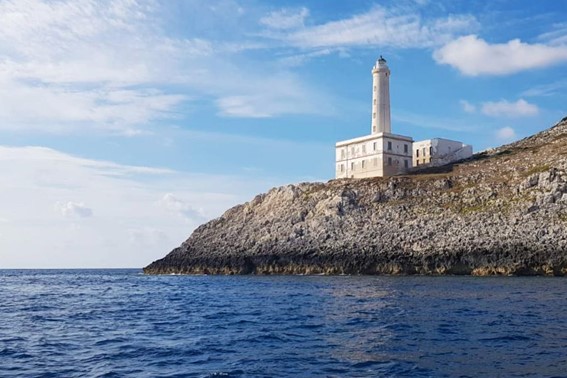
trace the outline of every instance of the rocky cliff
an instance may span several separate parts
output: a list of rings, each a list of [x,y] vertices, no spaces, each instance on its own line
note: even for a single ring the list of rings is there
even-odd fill
[[[407,176],[353,180],[333,180],[327,183],[306,183],[276,188],[228,211],[219,218],[202,225],[180,246],[166,256],[144,268],[144,273],[155,274],[177,273],[198,274],[387,274],[567,275],[567,117],[550,129],[515,143],[475,155],[472,159],[443,167],[415,172]]]

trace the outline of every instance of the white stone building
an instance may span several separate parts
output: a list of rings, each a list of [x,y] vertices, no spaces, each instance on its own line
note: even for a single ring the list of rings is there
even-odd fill
[[[434,138],[413,143],[413,167],[426,166],[439,166],[471,157],[473,153],[472,146],[456,141],[439,138]]]
[[[357,178],[390,176],[403,173],[412,167],[412,145],[413,141],[411,137],[393,134],[391,130],[389,84],[390,71],[384,58],[380,57],[372,70],[373,84],[371,135],[343,141],[336,143],[336,178]]]

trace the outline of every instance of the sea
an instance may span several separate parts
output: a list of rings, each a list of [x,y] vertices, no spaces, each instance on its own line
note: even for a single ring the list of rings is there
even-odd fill
[[[562,278],[528,277],[315,276],[145,276],[137,269],[125,270],[0,270],[0,377],[398,377],[567,377],[567,280]]]

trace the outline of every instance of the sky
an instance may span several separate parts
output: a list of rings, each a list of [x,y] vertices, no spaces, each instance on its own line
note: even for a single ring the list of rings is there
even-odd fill
[[[182,243],[197,226],[275,186],[308,181],[326,181],[334,177],[334,142],[370,133],[372,67],[380,54],[386,58],[391,71],[390,84],[392,131],[418,140],[439,137],[464,141],[478,151],[520,139],[551,126],[567,114],[567,2],[563,0],[466,1],[462,0],[329,1],[187,0],[0,0],[0,268],[70,268],[143,267]]]

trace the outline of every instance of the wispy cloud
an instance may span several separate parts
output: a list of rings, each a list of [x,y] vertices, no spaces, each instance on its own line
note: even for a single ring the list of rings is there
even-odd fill
[[[293,46],[304,48],[375,46],[394,46],[398,48],[425,47],[436,46],[453,38],[463,32],[469,32],[478,28],[478,23],[475,18],[469,15],[452,15],[442,18],[424,19],[416,12],[401,11],[397,9],[376,6],[366,12],[343,19],[312,26],[303,26],[303,22],[297,23],[296,30],[283,32],[273,30],[265,35],[281,40]]]
[[[446,64],[454,67],[464,74],[469,76],[488,75],[507,75],[530,69],[541,68],[567,61],[567,45],[556,46],[543,44],[533,44],[525,43],[516,38],[506,43],[496,44],[490,44],[475,35],[469,35],[460,37],[446,44],[434,52],[433,57],[440,64]]]
[[[4,57],[0,62],[0,102],[6,105],[0,109],[0,127],[17,129],[32,128],[48,131],[67,131],[79,125],[82,129],[94,127],[105,130],[125,132],[153,120],[172,116],[171,111],[187,98],[182,94],[165,93],[157,87],[157,83],[172,82],[180,75],[175,65],[185,48],[193,54],[207,54],[210,48],[200,40],[178,41],[166,38],[154,27],[159,23],[154,18],[156,3],[124,0],[104,1],[83,0],[50,2],[37,0],[21,0],[0,2],[0,44]]]
[[[475,113],[476,111],[476,106],[473,104],[465,100],[460,100],[460,104],[461,104],[463,110],[468,113]]]
[[[194,174],[149,167],[136,167],[103,161],[80,158],[51,149],[38,147],[0,147],[0,168],[3,180],[0,189],[1,219],[9,218],[9,222],[2,223],[2,237],[0,241],[0,267],[67,267],[142,266],[163,255],[183,241],[195,227],[205,220],[219,215],[231,206],[250,199],[257,193],[268,189],[276,183],[265,177],[261,178]],[[180,188],[175,193],[171,194],[171,188]]]
[[[397,110],[399,111],[392,112],[392,119],[396,121],[396,122],[405,123],[422,128],[435,129],[454,131],[469,132],[474,131],[474,126],[469,123],[453,119],[439,117],[435,117]]]
[[[520,99],[515,102],[510,102],[506,100],[502,100],[494,102],[484,102],[481,108],[481,112],[486,115],[496,117],[515,117],[534,116],[539,113],[539,109],[536,105],[528,103],[528,102],[522,99]]]
[[[242,95],[221,97],[215,102],[220,111],[218,115],[229,117],[264,118],[272,117],[284,114],[309,114],[332,115],[333,111],[328,102],[323,101],[330,96],[322,95],[315,98],[309,96],[311,92],[307,87],[303,92],[297,93],[285,93],[285,89],[281,87],[273,93],[267,90],[264,94]],[[318,107],[313,104],[320,104]]]
[[[201,209],[197,209],[188,203],[171,193],[167,193],[162,196],[162,198],[158,201],[158,205],[165,209],[167,211],[178,215],[187,220],[192,221],[202,221],[206,219],[203,215],[203,211]]]
[[[567,79],[560,79],[551,83],[539,85],[526,90],[521,93],[521,96],[530,97],[538,97],[543,96],[541,97],[556,95],[565,93],[565,89],[567,89]]]
[[[510,127],[502,127],[504,128],[497,129],[495,133],[496,138],[500,141],[503,142],[509,142],[517,138],[516,133],[514,129]]]
[[[0,87],[0,100],[4,106],[0,107],[0,129],[19,130],[23,128],[44,132],[71,132],[77,130],[79,125],[89,128],[94,125],[101,130],[130,136],[138,134],[143,131],[136,128],[142,127],[149,122],[160,119],[175,118],[174,108],[188,98],[184,95],[168,94],[156,89],[140,89],[104,88],[90,89],[70,88],[66,85],[36,85],[9,81]]]
[[[554,23],[556,24],[551,25],[551,30],[542,34],[538,36],[538,39],[543,41],[546,43],[553,45],[567,45],[567,22]]]
[[[265,40],[251,37],[233,41],[229,38],[212,41],[202,37],[173,34],[169,31],[161,3],[149,0],[65,0],[54,2],[42,0],[0,1],[0,46],[3,56],[0,65],[0,129],[23,130],[64,133],[93,130],[128,136],[136,136],[148,131],[155,122],[169,121],[182,116],[179,110],[182,105],[195,97],[208,98],[220,106],[220,114],[230,116],[257,117],[262,106],[269,110],[262,112],[266,117],[290,113],[323,111],[313,103],[318,96],[307,97],[304,93],[313,94],[316,90],[282,66],[278,67],[244,58],[242,54],[250,49],[266,48]],[[275,12],[263,18],[264,24],[274,28],[296,27],[309,12],[301,7],[297,13]],[[245,99],[243,106],[234,103],[234,99]],[[248,106],[252,111],[241,110]]]
[[[326,56],[338,52],[340,57],[346,57],[350,55],[343,49],[337,49],[323,48],[312,51],[306,53],[302,52],[287,56],[279,60],[279,64],[283,65],[285,67],[293,67],[300,66],[304,64],[309,61],[319,57]]]
[[[68,217],[89,218],[93,216],[93,210],[85,205],[83,202],[77,202],[69,201],[65,203],[56,203],[55,207],[63,216]]]
[[[260,24],[264,25],[270,28],[282,30],[299,28],[304,26],[305,19],[309,16],[309,11],[306,7],[302,7],[297,9],[283,9],[276,11],[270,12],[267,16],[260,18]]]

